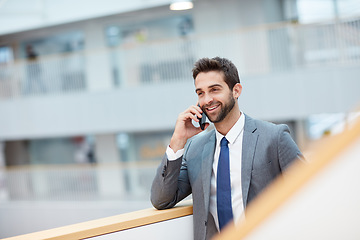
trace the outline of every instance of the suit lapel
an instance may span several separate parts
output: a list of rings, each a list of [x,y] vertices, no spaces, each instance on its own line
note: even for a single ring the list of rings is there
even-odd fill
[[[211,178],[212,168],[214,157],[215,146],[216,140],[215,131],[212,131],[204,146],[202,154],[202,165],[201,170],[202,176],[202,180],[204,195],[204,204],[206,212],[208,212],[209,207],[210,193],[210,188]]]
[[[257,129],[256,125],[253,119],[245,115],[245,123],[243,137],[242,157],[241,174],[242,188],[243,202],[244,208],[246,208],[249,189],[251,178],[252,165],[253,165],[255,151],[258,137],[258,135],[256,131]]]

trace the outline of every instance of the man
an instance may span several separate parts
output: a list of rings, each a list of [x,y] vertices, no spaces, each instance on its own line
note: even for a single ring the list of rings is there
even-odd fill
[[[36,87],[37,88],[42,92],[46,92],[46,87],[42,80],[41,67],[39,62],[38,61],[38,55],[34,50],[34,49],[31,45],[27,45],[26,50],[26,57],[28,61],[27,66],[27,81],[25,85],[24,93],[28,94],[29,93],[33,93]]]
[[[237,222],[244,217],[244,210],[248,204],[257,195],[293,161],[302,158],[300,151],[290,135],[287,125],[276,125],[271,123],[253,119],[240,111],[237,99],[241,94],[242,88],[236,67],[232,62],[224,58],[215,57],[211,59],[203,58],[197,61],[193,70],[193,76],[198,97],[198,105],[191,106],[178,116],[174,131],[165,155],[158,169],[152,185],[151,194],[151,201],[156,209],[165,209],[170,208],[192,193],[193,201],[194,239],[209,239],[229,223]],[[203,111],[216,128],[194,137],[202,131],[200,127],[193,126],[192,121],[199,122]],[[206,122],[205,129],[210,125]]]

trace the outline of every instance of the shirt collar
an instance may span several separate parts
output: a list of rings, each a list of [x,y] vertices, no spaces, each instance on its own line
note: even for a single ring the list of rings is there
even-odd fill
[[[245,122],[245,117],[243,112],[242,111],[240,117],[238,120],[225,136],[229,143],[232,144],[234,143],[241,133],[243,131]],[[216,130],[216,128],[215,127],[217,147],[219,145],[221,140],[224,136]]]

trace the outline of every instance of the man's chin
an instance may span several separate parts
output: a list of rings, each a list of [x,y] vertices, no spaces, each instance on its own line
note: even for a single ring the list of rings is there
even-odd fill
[[[208,114],[209,113],[205,111],[205,114],[208,120],[213,123],[214,119],[217,119],[215,118]]]
[[[209,121],[212,123],[217,123],[221,121],[218,120],[218,116],[214,116],[216,117],[208,117]]]

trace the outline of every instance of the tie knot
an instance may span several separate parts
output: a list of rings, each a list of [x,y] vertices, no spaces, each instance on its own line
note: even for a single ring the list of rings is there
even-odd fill
[[[220,143],[221,147],[229,145],[228,144],[228,139],[227,141],[226,137],[223,137]]]

